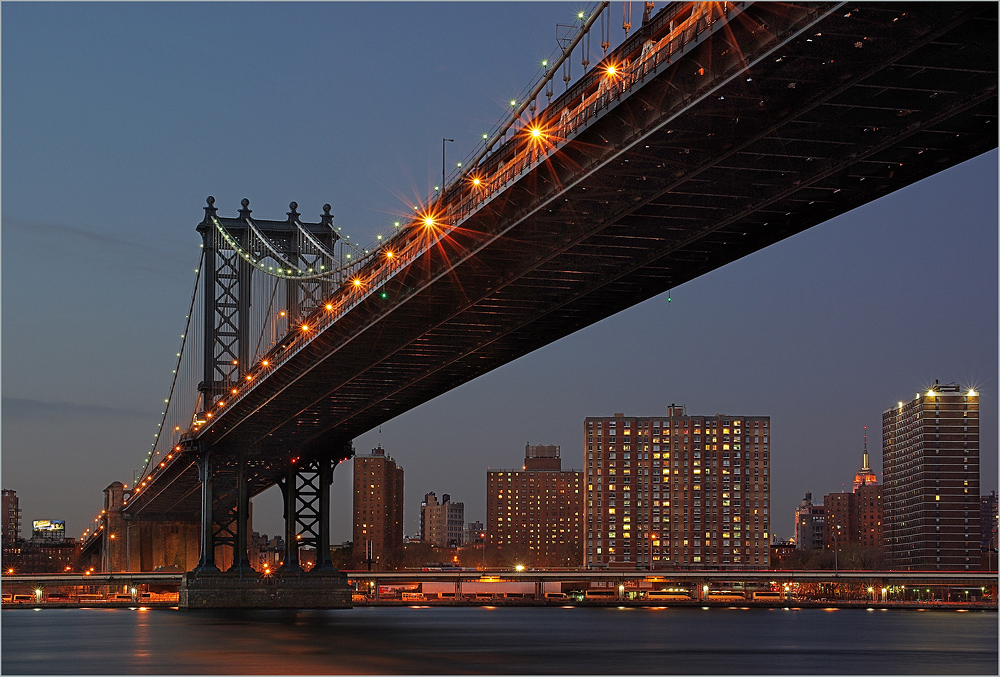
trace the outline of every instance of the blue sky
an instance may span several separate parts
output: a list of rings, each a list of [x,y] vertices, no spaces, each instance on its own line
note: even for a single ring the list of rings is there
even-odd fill
[[[329,201],[343,230],[366,242],[439,181],[443,136],[452,161],[469,154],[556,47],[556,23],[571,23],[581,3],[4,3],[0,9],[2,37],[2,483],[20,495],[25,519],[66,519],[69,534],[77,535],[100,509],[103,488],[115,479],[130,482],[158,423],[199,254],[196,226],[207,194],[215,195],[221,215],[234,215],[242,197],[264,218],[283,218],[290,200],[312,221]],[[525,443],[560,444],[565,466],[582,467],[583,418],[614,413],[654,416],[674,401],[696,414],[771,415],[773,432],[772,512],[775,533],[791,536],[792,510],[806,490],[819,497],[849,484],[861,461],[862,426],[868,425],[874,467],[880,472],[880,412],[937,380],[976,386],[982,393],[982,488],[997,487],[997,155],[994,151],[787,240],[674,290],[670,305],[660,296],[538,351],[383,425],[354,441],[360,453],[380,443],[406,468],[405,530],[417,532],[419,499],[430,490],[465,502],[467,520],[484,519],[486,468],[520,467]],[[335,476],[333,541],[350,540],[350,468],[340,467]],[[255,501],[255,529],[280,533],[280,505],[271,491]]]

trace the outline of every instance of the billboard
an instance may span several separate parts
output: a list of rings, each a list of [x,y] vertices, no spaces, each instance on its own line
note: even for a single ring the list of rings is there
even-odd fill
[[[32,530],[35,532],[65,532],[65,520],[34,520],[32,523]]]

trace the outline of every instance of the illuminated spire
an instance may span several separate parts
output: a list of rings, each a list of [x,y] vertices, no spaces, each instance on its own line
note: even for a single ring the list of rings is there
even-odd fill
[[[867,447],[867,426],[864,426],[865,432],[864,437],[863,460],[862,468],[855,476],[853,484],[853,491],[857,493],[859,486],[867,485],[878,484],[877,476],[872,472],[869,466],[869,457]]]
[[[865,433],[864,436],[863,464],[861,470],[862,473],[870,473],[869,462],[869,457],[867,447],[867,426],[864,426]]]

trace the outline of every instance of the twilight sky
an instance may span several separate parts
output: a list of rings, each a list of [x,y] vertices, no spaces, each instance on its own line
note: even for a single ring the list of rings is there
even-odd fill
[[[78,536],[102,507],[102,489],[115,480],[132,483],[158,424],[199,255],[197,232],[206,195],[215,195],[221,216],[234,216],[245,196],[259,218],[283,218],[292,199],[309,221],[329,202],[343,231],[366,243],[440,180],[442,137],[452,162],[468,155],[555,49],[556,23],[571,23],[584,3],[4,3],[0,8],[2,127],[2,485],[20,496],[25,536],[33,519],[66,519],[68,535]],[[405,533],[418,532],[420,499],[431,490],[465,503],[467,521],[484,520],[486,469],[521,467],[525,443],[562,445],[563,467],[583,467],[583,418],[613,414],[660,415],[672,401],[694,414],[770,415],[772,423],[772,521],[775,534],[792,536],[792,511],[807,490],[817,499],[849,485],[861,461],[863,426],[868,425],[873,466],[881,478],[881,412],[940,379],[981,391],[982,490],[997,488],[998,156],[993,151],[674,289],[671,303],[659,296],[466,384],[354,440],[359,454],[380,443],[405,469]],[[333,542],[351,539],[351,470],[349,462],[335,472]],[[280,495],[274,488],[254,501],[254,529],[271,534],[281,533]],[[634,2],[633,23],[638,25],[643,5]],[[591,60],[601,57],[595,34]]]

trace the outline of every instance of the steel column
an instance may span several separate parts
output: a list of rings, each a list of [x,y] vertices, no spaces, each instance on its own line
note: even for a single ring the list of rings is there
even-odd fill
[[[247,458],[245,454],[240,454],[237,482],[237,509],[236,513],[237,529],[236,543],[232,566],[228,571],[241,573],[255,573],[248,557],[248,527],[250,503],[248,480]]]
[[[235,254],[238,279],[237,283],[238,303],[237,312],[237,346],[236,351],[238,364],[235,372],[237,380],[241,380],[244,373],[248,371],[253,357],[250,335],[251,318],[250,313],[252,290],[251,282],[254,269],[250,262]],[[241,246],[246,249],[250,249],[250,230],[245,228],[239,236]],[[249,208],[245,208],[248,217],[250,212]]]
[[[219,571],[214,562],[214,545],[213,494],[213,487],[211,450],[205,450],[196,460],[202,487],[201,536],[201,550],[199,564],[194,570],[198,572],[209,571]]]
[[[285,550],[284,561],[280,571],[292,573],[301,573],[298,557],[298,542],[296,530],[297,522],[297,481],[298,467],[294,462],[290,462],[283,485],[285,502]]]
[[[302,295],[303,283],[296,280],[288,280],[285,288],[286,296],[285,303],[290,327],[295,323],[300,323],[304,315],[301,299]],[[299,216],[296,203],[292,202],[290,206],[290,210],[287,214],[290,234],[286,250],[283,252],[288,262],[297,267],[300,263],[300,243],[301,237],[294,225]],[[307,313],[310,309],[304,309]]]
[[[216,231],[212,223],[218,211],[214,206],[214,197],[208,196],[205,217],[198,229],[203,238],[203,309],[204,313],[203,380],[199,387],[203,399],[201,411],[210,411],[215,399],[214,371],[215,365],[215,340],[216,296],[215,292],[216,280]]]
[[[323,571],[335,570],[330,555],[330,492],[334,467],[332,461],[328,458],[323,458],[319,465],[319,515],[316,571]]]

